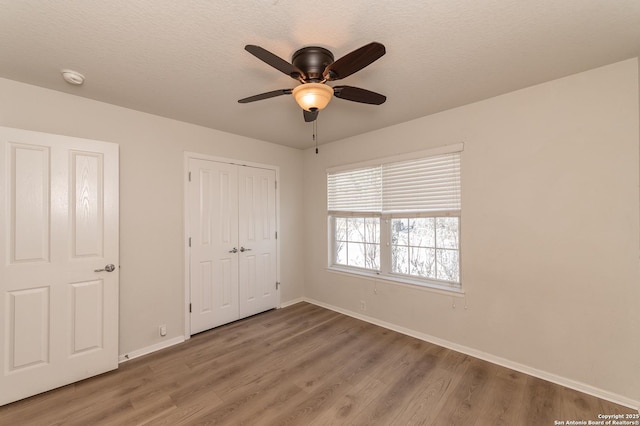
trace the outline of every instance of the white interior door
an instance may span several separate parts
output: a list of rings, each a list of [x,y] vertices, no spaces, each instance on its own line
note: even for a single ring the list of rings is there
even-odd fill
[[[195,159],[190,159],[189,166],[191,180],[189,187],[189,218],[191,243],[190,256],[190,265],[191,335],[239,319],[238,288],[238,185],[237,166],[229,164]]]
[[[274,170],[249,167],[239,167],[239,240],[240,246],[239,263],[240,317],[246,317],[276,307],[278,303],[277,297],[276,258],[276,207],[275,202],[276,178]]]
[[[190,181],[188,185],[188,231],[190,240],[189,261],[190,333],[195,334],[278,306],[277,278],[276,217],[276,174],[273,170],[191,158],[188,162]]]
[[[117,368],[118,356],[118,146],[114,144],[0,127],[0,301],[2,308],[0,316],[0,405]],[[105,270],[105,265],[116,265],[110,273]]]

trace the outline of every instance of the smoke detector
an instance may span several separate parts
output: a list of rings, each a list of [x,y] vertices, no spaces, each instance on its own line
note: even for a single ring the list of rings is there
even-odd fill
[[[83,84],[85,79],[85,77],[80,73],[76,71],[66,69],[61,71],[62,76],[67,83],[78,86]]]

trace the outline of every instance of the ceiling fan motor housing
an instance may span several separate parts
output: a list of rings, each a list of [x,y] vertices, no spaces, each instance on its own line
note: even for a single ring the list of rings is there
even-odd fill
[[[311,82],[323,81],[323,73],[327,66],[334,62],[334,56],[330,51],[324,48],[315,46],[310,46],[297,50],[292,57],[292,64],[304,72],[307,77],[306,81]]]

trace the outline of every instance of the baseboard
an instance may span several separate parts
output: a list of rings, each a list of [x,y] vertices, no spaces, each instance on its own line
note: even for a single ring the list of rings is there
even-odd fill
[[[280,308],[284,308],[305,301],[305,299],[301,297],[296,299],[295,299],[281,303],[279,307]]]
[[[563,386],[624,406],[640,411],[640,402],[581,382],[576,381],[528,366],[503,358],[468,347],[384,321],[331,305],[309,298],[302,298],[303,301],[355,318],[431,343],[489,362]]]
[[[133,351],[119,356],[119,363],[122,363],[144,355],[150,354],[159,350],[167,348],[174,345],[179,344],[185,341],[184,336],[179,336],[174,338],[164,341],[139,349]]]

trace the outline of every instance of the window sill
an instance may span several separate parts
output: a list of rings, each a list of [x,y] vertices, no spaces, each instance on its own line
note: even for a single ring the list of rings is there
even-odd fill
[[[373,273],[363,271],[359,271],[332,266],[326,268],[327,272],[348,276],[355,276],[370,279],[379,282],[384,282],[396,285],[404,286],[413,289],[423,290],[425,291],[457,297],[464,297],[465,293],[462,288],[457,288],[439,284],[407,279],[385,275],[380,275]]]

